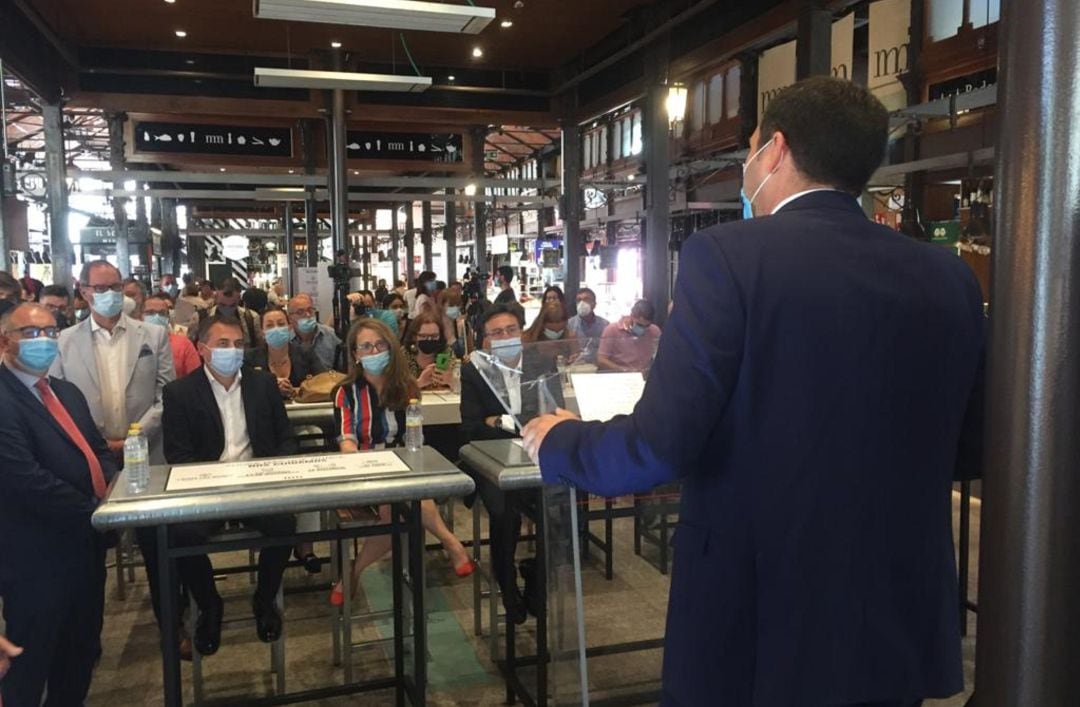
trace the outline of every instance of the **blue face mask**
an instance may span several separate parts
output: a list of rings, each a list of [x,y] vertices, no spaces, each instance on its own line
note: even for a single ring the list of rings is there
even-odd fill
[[[636,337],[640,337],[644,335],[647,331],[647,327],[636,323],[631,326],[631,333]]]
[[[17,359],[22,366],[31,372],[44,372],[48,370],[57,356],[58,350],[58,344],[57,340],[46,337],[33,338],[19,341]]]
[[[428,294],[435,292],[438,284],[434,281],[429,281],[425,283],[424,288]]]
[[[460,317],[461,313],[460,307],[455,306],[451,306],[446,308],[446,316],[452,320],[456,319]]]
[[[102,293],[94,293],[90,305],[94,312],[108,319],[115,317],[121,313],[124,302],[124,297],[122,293],[109,290]]]
[[[378,376],[384,373],[390,362],[391,355],[389,350],[363,357],[359,361],[365,372]]]
[[[286,346],[289,342],[292,336],[291,330],[286,326],[280,326],[264,330],[264,336],[268,345],[273,348],[280,348]]]
[[[232,377],[239,371],[243,363],[244,355],[244,350],[236,348],[216,348],[211,350],[211,360],[210,365],[213,371],[224,377]]]
[[[147,314],[143,317],[145,322],[153,325],[165,327],[169,327],[169,319],[166,315],[157,313]]]
[[[757,188],[751,196],[747,196],[744,189],[740,189],[740,196],[743,203],[743,219],[754,219],[753,203],[762,189],[775,172],[769,173]],[[743,181],[745,186],[745,179],[747,170],[756,158],[768,147],[772,144],[775,138],[773,138],[758,149],[743,166]]]
[[[522,352],[522,342],[520,337],[508,338],[510,339],[492,340],[491,345],[492,353],[506,363],[514,362]]]
[[[561,338],[563,334],[563,331],[558,331],[546,328],[544,327],[543,334],[548,340],[556,340]]]
[[[740,197],[743,205],[742,214],[742,219],[747,220],[754,218],[752,205],[744,190],[740,188]]]
[[[315,331],[317,327],[317,320],[313,317],[306,317],[301,319],[297,323],[297,327],[301,334],[309,334]]]

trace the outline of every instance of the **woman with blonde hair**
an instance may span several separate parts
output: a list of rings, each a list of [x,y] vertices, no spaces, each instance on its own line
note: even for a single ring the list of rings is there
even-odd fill
[[[405,431],[405,411],[411,399],[419,398],[420,392],[415,379],[410,374],[408,362],[396,336],[386,324],[374,318],[364,318],[356,321],[348,332],[344,344],[349,366],[348,374],[332,395],[338,432],[339,450],[344,453],[401,446]],[[475,567],[462,544],[445,525],[434,502],[426,499],[421,505],[423,526],[438,538],[451,558],[455,572],[460,578],[470,575]],[[361,572],[391,551],[392,539],[390,535],[379,535],[366,540],[352,568],[352,590],[355,594]],[[335,606],[343,605],[343,592],[340,582],[332,590],[330,601]],[[390,523],[390,506],[383,505],[379,513],[381,523]]]

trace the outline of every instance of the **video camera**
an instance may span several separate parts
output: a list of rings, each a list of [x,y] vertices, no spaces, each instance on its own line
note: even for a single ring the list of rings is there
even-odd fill
[[[463,282],[463,293],[467,302],[472,302],[474,299],[483,301],[486,297],[487,285],[491,275],[482,271],[474,271],[470,274],[466,275]]]

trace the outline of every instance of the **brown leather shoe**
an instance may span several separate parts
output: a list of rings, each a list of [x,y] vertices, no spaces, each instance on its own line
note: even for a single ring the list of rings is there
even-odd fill
[[[181,637],[179,644],[179,654],[182,661],[192,661],[192,642],[190,638],[186,637]]]

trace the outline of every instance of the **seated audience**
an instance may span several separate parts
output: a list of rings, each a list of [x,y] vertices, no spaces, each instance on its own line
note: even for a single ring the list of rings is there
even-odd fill
[[[202,367],[202,362],[194,346],[186,334],[186,328],[172,325],[170,315],[171,303],[167,295],[163,293],[147,298],[138,308],[142,315],[142,320],[149,324],[165,327],[169,334],[173,357],[173,362],[177,380]]]
[[[661,331],[659,327],[653,323],[655,319],[655,309],[651,302],[639,299],[633,306],[630,317],[609,325],[604,331],[598,351],[597,365],[602,370],[629,372],[645,371],[655,355]]]
[[[345,453],[402,446],[405,430],[405,411],[411,399],[420,397],[419,387],[409,372],[407,359],[391,330],[380,321],[364,317],[353,324],[346,338],[346,348],[349,358],[349,371],[347,377],[334,393],[335,419],[339,433],[339,450]],[[434,502],[427,500],[422,503],[422,520],[425,528],[438,538],[449,555],[456,574],[462,577],[470,575],[475,568],[465,548],[444,523]],[[392,538],[388,535],[379,535],[366,540],[351,570],[351,587],[354,594],[359,584],[360,573],[391,550]],[[345,601],[340,581],[331,592],[330,603],[339,607]],[[390,506],[380,507],[380,521],[390,523]]]
[[[249,349],[255,347],[261,335],[258,313],[239,304],[244,290],[243,285],[235,278],[230,277],[224,280],[220,289],[215,292],[215,303],[205,310],[200,310],[198,314],[199,321],[214,317],[219,314],[229,317],[235,317],[241,324],[244,334],[245,348]]]
[[[312,348],[305,349],[295,337],[287,316],[282,309],[271,307],[263,314],[262,323],[263,340],[257,346],[246,353],[246,365],[269,372],[275,376],[282,398],[290,400],[295,396],[302,382],[309,377],[329,370],[315,354]]]
[[[465,358],[472,349],[469,343],[469,329],[463,305],[464,299],[460,291],[451,287],[445,291],[443,310],[444,315],[443,327],[446,334],[447,342],[458,358]]]
[[[547,343],[541,347],[542,355],[554,358],[561,355],[568,361],[577,356],[579,349],[576,337],[568,327],[568,318],[566,309],[562,302],[556,298],[544,304],[542,309],[532,324],[525,332],[522,337],[523,343],[554,342],[562,342],[561,344]]]
[[[580,288],[576,296],[576,314],[568,322],[568,329],[575,334],[582,349],[582,361],[589,363],[596,363],[599,346],[603,334],[609,323],[606,319],[597,316],[595,312],[597,302],[595,292],[588,288]]]
[[[288,316],[294,330],[293,340],[299,343],[303,349],[313,351],[314,355],[326,370],[334,370],[340,341],[333,328],[317,321],[313,300],[308,294],[302,293],[293,297],[288,303]]]
[[[62,285],[48,285],[43,288],[40,298],[40,303],[53,314],[59,327],[63,330],[74,323],[71,308],[71,297],[68,288]]]
[[[453,367],[459,364],[451,352],[442,327],[436,315],[429,312],[423,312],[411,322],[404,339],[403,343],[408,363],[410,375],[416,380],[421,390],[436,388],[450,388],[453,380]],[[437,366],[436,359],[439,354],[447,354],[449,358],[446,367],[441,371]]]

